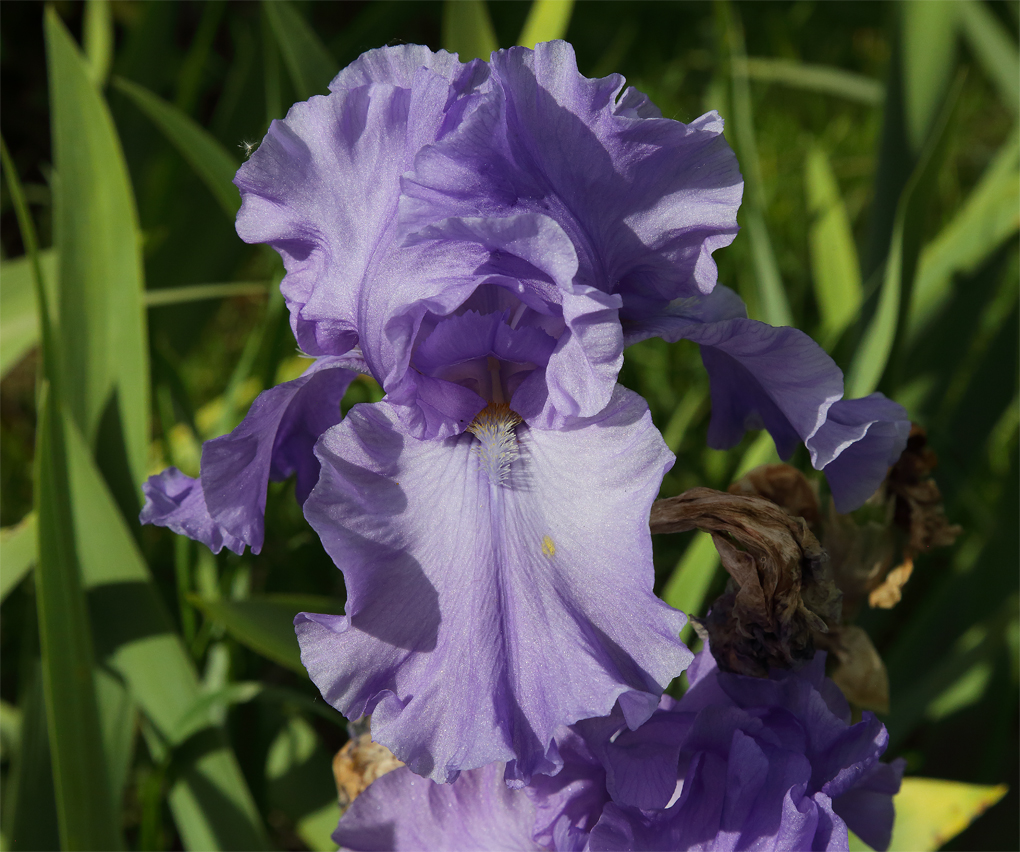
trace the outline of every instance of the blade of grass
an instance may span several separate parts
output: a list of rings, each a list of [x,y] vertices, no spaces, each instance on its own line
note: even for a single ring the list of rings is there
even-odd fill
[[[264,0],[262,7],[282,55],[297,96],[299,100],[306,100],[314,95],[326,93],[328,85],[340,70],[339,66],[306,20],[285,0]]]
[[[100,90],[106,84],[112,59],[114,34],[109,0],[86,0],[83,27],[83,38],[91,79]]]
[[[27,574],[36,560],[37,552],[37,540],[36,517],[34,513],[29,513],[21,522],[14,526],[0,530],[0,601],[4,600],[7,596]]]
[[[0,277],[3,283],[3,297],[0,301],[0,377],[5,376],[38,341],[38,324],[33,286],[31,259],[27,255],[0,263]],[[54,282],[56,271],[56,255],[50,248],[37,253],[46,280]]]
[[[858,257],[849,218],[827,155],[821,147],[813,145],[805,162],[805,183],[810,217],[809,244],[813,284],[822,322],[819,334],[823,345],[830,346],[856,317],[862,300],[862,289]]]
[[[894,349],[902,344],[920,249],[921,238],[930,199],[948,146],[951,118],[962,89],[963,75],[957,77],[944,106],[929,135],[924,151],[901,196],[893,228],[893,237],[876,311],[865,331],[853,359],[846,381],[846,398],[855,398],[868,395],[878,387]]]
[[[1020,56],[1015,39],[1002,25],[991,10],[983,2],[960,2],[958,13],[961,30],[970,48],[988,76],[999,90],[1001,101],[1016,116],[1020,116]]]
[[[484,0],[444,0],[442,22],[442,46],[447,50],[458,54],[460,59],[465,62],[476,58],[488,61],[491,55],[499,46],[487,7]]]
[[[736,57],[733,61],[734,69],[743,73],[754,81],[771,82],[806,91],[812,91],[862,103],[871,106],[880,105],[884,97],[884,87],[881,82],[866,76],[835,67],[809,64],[793,60],[768,57],[747,57],[742,60]]]
[[[115,77],[112,82],[114,87],[124,95],[155,124],[203,182],[228,217],[233,220],[240,206],[239,192],[231,182],[238,169],[238,162],[212,135],[177,107],[160,98],[145,88],[121,77]]]
[[[1015,129],[1011,139],[1004,144],[975,187],[950,221],[922,251],[908,315],[907,344],[913,343],[950,296],[954,274],[972,272],[1001,244],[1020,227],[1020,136]]]
[[[45,25],[56,175],[53,214],[55,242],[59,258],[59,312],[68,320],[61,323],[61,350],[68,384],[59,394],[91,445],[104,444],[103,467],[122,506],[137,501],[138,486],[146,472],[149,432],[148,350],[142,297],[143,283],[139,231],[132,190],[116,131],[104,100],[88,76],[87,64],[52,6],[46,10]]]
[[[201,598],[193,594],[189,599],[209,618],[223,625],[235,639],[260,654],[300,674],[305,674],[293,625],[294,615],[303,611],[342,614],[342,609],[334,598],[304,595],[268,595],[239,600]]]
[[[95,687],[93,643],[73,531],[74,503],[70,498],[66,454],[66,432],[59,391],[63,384],[60,338],[53,332],[47,287],[42,277],[34,226],[30,218],[18,178],[5,144],[0,144],[0,152],[10,194],[33,271],[43,345],[34,472],[34,494],[37,529],[37,560],[35,588],[41,656],[41,672],[61,846],[70,849],[120,849],[123,844],[110,787]]]
[[[921,151],[932,123],[936,118],[952,76],[955,59],[957,10],[959,3],[922,3],[901,3],[904,85],[906,126],[908,139],[914,151]]]
[[[671,606],[682,611],[690,616],[703,616],[705,612],[705,600],[720,563],[719,555],[711,535],[705,532],[697,531],[674,569],[661,594],[662,599]],[[693,631],[689,622],[681,633],[681,640],[689,642]]]
[[[274,282],[268,281],[263,282],[253,281],[249,282],[233,282],[201,284],[151,290],[146,291],[145,302],[147,307],[154,307],[179,304],[211,299],[228,298],[239,296],[270,296]]]
[[[569,24],[573,8],[573,0],[533,0],[526,20],[518,41],[519,45],[533,49],[537,43],[564,38]]]
[[[737,9],[725,2],[716,6],[723,30],[730,63],[734,136],[745,183],[745,193],[742,211],[751,249],[756,285],[755,295],[762,320],[774,326],[793,325],[793,319],[782,283],[765,220],[766,201],[755,134],[750,90],[746,69],[746,58],[743,30]]]

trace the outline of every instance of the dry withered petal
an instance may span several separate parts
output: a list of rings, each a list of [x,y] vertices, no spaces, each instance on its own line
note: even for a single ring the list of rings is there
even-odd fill
[[[931,474],[937,463],[937,456],[927,445],[926,431],[914,423],[905,450],[890,471],[886,481],[887,494],[895,500],[894,522],[909,534],[909,540],[905,554],[908,558],[932,548],[951,545],[962,530],[961,526],[950,524],[945,515],[941,493]]]
[[[693,488],[682,494],[653,504],[650,521],[652,533],[677,532],[698,529],[711,533],[723,565],[730,575],[725,593],[715,601],[708,616],[700,622],[709,634],[713,655],[722,669],[748,675],[766,677],[771,668],[798,668],[814,656],[813,632],[825,632],[839,622],[840,594],[833,583],[826,554],[802,518],[795,517],[763,497],[727,494],[706,488]]]
[[[818,634],[815,638],[819,649],[828,651],[831,668],[830,676],[851,703],[861,708],[887,714],[889,707],[889,681],[886,667],[867,633],[857,625],[842,625],[825,634]]]
[[[404,765],[385,746],[372,741],[369,729],[362,732],[352,731],[352,738],[335,754],[332,766],[337,787],[339,804],[343,810],[375,780],[385,774]]]
[[[780,463],[758,466],[729,486],[728,493],[762,497],[779,506],[795,517],[802,517],[810,527],[815,528],[820,520],[819,503],[815,488],[803,473],[791,465]]]

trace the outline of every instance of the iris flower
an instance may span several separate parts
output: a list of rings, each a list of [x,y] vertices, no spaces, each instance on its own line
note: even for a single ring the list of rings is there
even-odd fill
[[[776,671],[767,679],[721,672],[706,648],[687,671],[692,686],[678,702],[665,696],[653,716],[636,730],[629,730],[619,712],[606,718],[587,720],[556,734],[565,767],[554,777],[538,777],[525,790],[507,790],[497,765],[463,773],[453,785],[437,785],[400,768],[376,780],[345,812],[333,837],[342,848],[366,852],[373,850],[615,850],[848,850],[848,827],[876,850],[889,846],[894,814],[892,799],[900,785],[904,761],[880,762],[889,739],[885,727],[870,713],[851,726],[848,704],[837,687],[824,676],[824,653],[799,672]]]
[[[299,348],[336,374],[333,395],[355,367],[373,375],[387,394],[380,403],[355,406],[341,423],[331,395],[332,416],[306,425],[317,441],[297,470],[319,475],[303,503],[306,517],[346,577],[346,615],[298,614],[295,623],[304,663],[326,700],[350,718],[372,713],[373,735],[420,775],[449,782],[462,770],[502,761],[512,785],[562,767],[553,733],[562,725],[609,713],[617,702],[631,728],[649,719],[665,686],[692,658],[677,636],[686,618],[654,597],[648,513],[663,474],[673,462],[640,397],[616,384],[625,345],[657,334],[700,342],[710,371],[723,442],[755,423],[811,441],[828,428],[843,383],[836,365],[801,333],[733,317],[734,297],[713,295],[717,274],[711,252],[733,240],[743,181],[714,111],[686,124],[668,119],[620,77],[583,78],[568,43],[494,52],[490,64],[410,45],[369,51],[338,75],[327,94],[296,105],[271,130],[234,180],[243,197],[236,228],[244,241],[268,243],[281,254],[287,272],[281,286]],[[200,538],[212,547],[261,544],[266,476],[279,471],[276,408],[264,401],[276,388],[259,397],[245,422],[223,441],[234,453],[204,453],[200,483],[171,471],[150,480],[143,518]],[[865,417],[831,446],[871,445],[873,420]]]

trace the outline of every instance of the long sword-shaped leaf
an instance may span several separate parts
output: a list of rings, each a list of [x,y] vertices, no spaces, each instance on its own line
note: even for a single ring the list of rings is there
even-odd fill
[[[498,49],[498,44],[493,26],[484,0],[445,0],[443,8],[442,29],[442,44],[445,49],[458,54],[462,62],[477,58],[488,61],[492,52]]]
[[[148,352],[144,317],[140,235],[132,190],[123,156],[109,110],[89,76],[89,67],[55,11],[48,7],[45,20],[54,156],[57,176],[53,215],[55,242],[59,257],[59,310],[61,317],[61,347],[67,386],[61,392],[66,405],[91,445],[104,444],[104,469],[109,477],[119,461],[111,457],[123,453],[124,475],[135,494],[145,474],[148,449]],[[128,484],[117,480],[113,484],[123,505]]]
[[[47,710],[47,724],[61,844],[66,849],[119,849],[123,844],[110,787],[95,687],[93,644],[73,530],[74,508],[69,492],[66,457],[66,422],[59,390],[65,383],[62,371],[58,336],[53,328],[48,294],[39,263],[35,233],[18,179],[5,144],[0,145],[7,184],[32,266],[43,347],[34,478],[38,538],[35,586],[41,653],[41,674]]]
[[[113,46],[113,25],[109,0],[86,0],[83,30],[83,38],[90,71],[90,77],[99,88],[105,85],[112,60]]]
[[[36,517],[34,513],[30,513],[20,523],[13,527],[0,530],[0,601],[4,600],[9,592],[26,576],[36,559],[37,549],[36,544],[37,540]]]
[[[340,70],[338,64],[306,21],[286,0],[267,0],[261,5],[275,37],[299,100],[306,100],[314,95],[326,93],[328,85]]]
[[[533,49],[537,43],[564,38],[569,24],[573,7],[573,0],[533,0],[533,1],[517,44]]]
[[[239,194],[232,182],[238,168],[238,162],[213,136],[177,107],[160,98],[143,87],[123,78],[114,77],[113,86],[131,100],[161,131],[204,183],[229,218],[233,220],[240,206]]]
[[[921,244],[921,236],[927,212],[928,201],[935,186],[935,178],[944,158],[948,143],[950,119],[962,89],[963,77],[958,77],[943,108],[930,133],[919,163],[912,174],[899,201],[893,228],[893,237],[877,308],[858,346],[846,380],[846,397],[854,398],[868,395],[878,387],[897,341],[902,341]]]
[[[960,3],[958,12],[961,29],[969,45],[986,73],[998,88],[1002,102],[1015,116],[1020,115],[1020,53],[1015,40],[985,3],[974,0]]]
[[[793,60],[769,57],[748,57],[743,60],[734,59],[734,69],[745,73],[750,79],[763,82],[772,82],[805,91],[812,91],[874,106],[880,105],[884,97],[884,86],[880,81],[835,67],[803,63]]]
[[[73,524],[86,583],[97,649],[104,661],[120,675],[160,741],[173,747],[180,720],[200,696],[199,681],[188,653],[175,632],[133,538],[104,483],[79,432],[70,427],[68,445],[71,499],[78,510]],[[189,848],[266,848],[267,840],[258,813],[233,755],[219,732],[211,729],[212,742],[208,751],[181,771],[169,798],[176,822]]]
[[[908,3],[899,6],[902,18],[902,41],[906,129],[909,142],[915,152],[920,151],[930,128],[938,113],[952,76],[955,59],[957,9],[960,4],[955,2],[933,3]]]
[[[859,263],[849,218],[827,155],[822,148],[815,146],[809,152],[805,165],[805,183],[811,220],[809,231],[809,247],[814,290],[822,320],[820,337],[824,345],[831,345],[845,328],[855,319],[862,300],[862,291]]]

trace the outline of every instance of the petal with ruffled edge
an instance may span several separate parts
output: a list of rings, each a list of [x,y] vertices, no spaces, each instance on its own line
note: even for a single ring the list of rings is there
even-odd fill
[[[463,124],[436,145],[423,150],[416,159],[413,173],[405,179],[400,211],[402,226],[410,233],[440,219],[461,216],[503,217],[524,209],[546,213],[559,221],[583,257],[578,282],[623,296],[625,315],[634,302],[664,304],[677,297],[712,291],[717,275],[711,252],[731,242],[737,232],[736,215],[743,187],[736,159],[722,135],[722,120],[712,112],[687,125],[662,118],[643,96],[625,87],[621,75],[591,80],[579,74],[572,47],[563,41],[539,44],[534,51],[518,47],[492,54],[493,97],[465,118]]]
[[[418,852],[425,850],[440,852],[499,852],[503,850],[537,851],[541,848],[534,840],[535,807],[527,792],[509,789],[503,781],[503,766],[497,763],[462,773],[452,784],[439,784],[415,775],[406,766],[390,772],[373,782],[351,805],[343,815],[331,838],[342,848],[360,852]]]
[[[242,205],[237,218],[237,232],[245,242],[267,242],[280,253],[287,271],[281,287],[291,313],[292,327],[302,350],[314,355],[341,354],[359,342],[358,297],[380,253],[393,241],[400,175],[409,169],[417,152],[457,124],[488,76],[485,63],[460,64],[454,56],[408,45],[369,52],[332,82],[333,93],[293,105],[285,119],[274,121],[261,145],[240,169],[234,181],[241,192]]]
[[[848,513],[865,502],[884,479],[890,466],[896,462],[906,447],[911,425],[905,408],[877,392],[863,398],[836,402],[829,410],[826,422],[808,444],[814,464],[823,468],[829,483],[836,509],[839,513]]]
[[[224,546],[238,554],[244,553],[245,542],[234,536],[211,517],[207,508],[200,481],[184,474],[175,467],[170,467],[159,474],[150,477],[142,486],[146,501],[139,515],[140,523],[166,527],[177,533],[203,543],[214,553],[219,553]]]
[[[321,433],[340,421],[340,400],[358,373],[346,367],[359,364],[359,359],[326,357],[316,360],[301,377],[264,391],[255,400],[242,422],[229,434],[203,444],[200,480],[192,480],[173,468],[157,477],[151,477],[145,488],[147,502],[140,516],[141,522],[167,526],[206,544],[216,552],[224,545],[240,554],[247,543],[257,555],[263,543],[267,487],[269,480],[281,481],[296,473],[296,497],[302,503],[318,479],[319,463],[312,450]]]
[[[461,770],[506,760],[509,780],[526,781],[533,774],[554,772],[561,764],[552,741],[556,727],[609,712],[619,697],[628,724],[634,728],[650,716],[664,687],[692,658],[677,636],[686,618],[654,597],[648,512],[671,456],[651,422],[645,402],[620,387],[603,413],[556,432],[517,427],[517,451],[504,482],[490,483],[477,439],[469,433],[439,441],[419,441],[403,434],[393,408],[386,402],[352,408],[345,421],[324,435],[316,449],[323,466],[319,481],[305,505],[305,514],[346,579],[347,616],[299,614],[295,621],[304,664],[327,701],[350,718],[373,713],[373,735],[419,774],[448,782]]]

